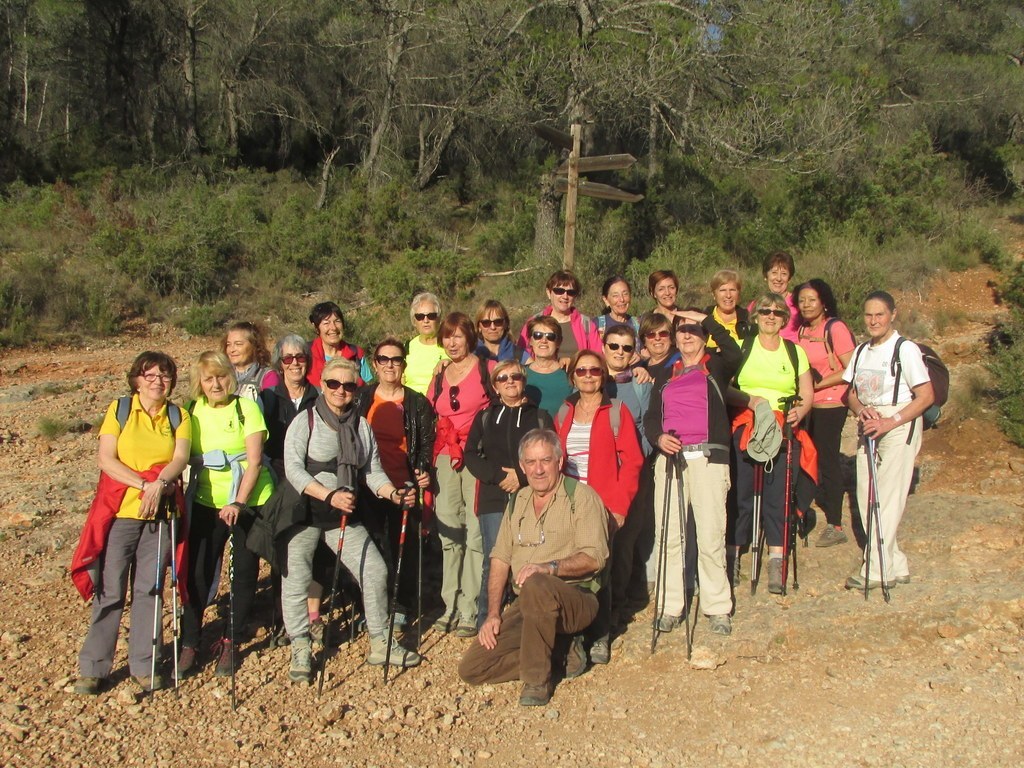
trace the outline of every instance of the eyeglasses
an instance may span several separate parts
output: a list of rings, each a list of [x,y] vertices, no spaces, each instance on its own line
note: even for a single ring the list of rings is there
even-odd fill
[[[542,340],[552,341],[556,341],[557,337],[556,333],[551,332],[533,331],[531,335],[532,339],[537,341]]]
[[[430,312],[428,313],[414,313],[414,317],[416,321],[430,320],[433,321],[437,320],[439,316],[439,312]]]
[[[456,413],[460,408],[460,403],[458,399],[460,392],[460,388],[457,384],[450,387],[449,393],[451,410]]]
[[[500,374],[495,377],[495,383],[501,384],[509,381],[518,382],[522,382],[526,380],[526,376],[521,373],[512,373],[510,374]]]
[[[506,321],[502,318],[497,318],[493,319],[481,319],[478,324],[482,327],[487,328],[493,327],[497,328],[504,327]]]
[[[786,318],[788,314],[785,310],[778,309],[762,308],[758,308],[758,314],[766,317],[772,315],[778,318],[782,319]]]
[[[322,382],[327,389],[334,391],[340,388],[345,392],[349,394],[355,393],[359,387],[355,382],[343,381],[332,379],[322,379]]]
[[[552,293],[559,296],[563,295],[567,295],[570,297],[576,297],[580,292],[576,289],[561,287],[555,287],[551,289]]]
[[[617,351],[621,350],[627,353],[632,353],[636,346],[625,344],[621,344],[610,342],[606,342],[606,346],[613,351]]]
[[[603,369],[596,366],[591,366],[589,367],[584,366],[580,367],[577,367],[574,372],[577,377],[599,377],[603,375]]]
[[[522,538],[522,526],[525,516],[519,519],[519,527],[517,531],[517,538],[519,546],[528,547],[537,547],[542,546],[545,542],[545,537],[543,525],[544,521],[544,517],[540,518],[539,541],[531,542],[524,542]]]
[[[158,381],[165,383],[169,383],[172,379],[171,374],[157,373],[146,373],[141,376],[147,383],[155,383]]]
[[[378,365],[385,365],[392,364],[390,365],[400,366],[405,363],[405,356],[392,356],[392,357],[381,355],[376,355],[374,359]]]
[[[283,365],[290,365],[294,363],[304,364],[308,362],[308,357],[304,354],[287,354],[281,356],[281,361]]]
[[[655,331],[649,332],[645,334],[645,338],[649,340],[662,339],[666,339],[670,337],[670,332],[666,330],[661,330],[659,331]]]

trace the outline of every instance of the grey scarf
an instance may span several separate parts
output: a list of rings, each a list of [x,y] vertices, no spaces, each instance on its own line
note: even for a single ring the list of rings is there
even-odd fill
[[[336,433],[338,449],[337,454],[337,488],[348,487],[356,489],[360,462],[359,439],[358,430],[360,417],[356,408],[351,406],[338,416],[328,406],[324,395],[320,394],[316,400],[315,407],[317,413],[328,427]]]

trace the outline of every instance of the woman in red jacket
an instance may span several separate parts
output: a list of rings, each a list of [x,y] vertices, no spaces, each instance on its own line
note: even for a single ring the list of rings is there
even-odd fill
[[[622,526],[638,488],[643,455],[633,417],[623,401],[609,399],[604,393],[606,367],[604,359],[595,352],[581,351],[574,356],[570,368],[572,382],[577,391],[568,397],[555,419],[555,429],[559,435],[565,458],[564,473],[588,484],[598,493],[613,520],[612,533]],[[594,663],[607,663],[610,638],[609,602],[605,597],[605,587],[599,596],[600,608],[590,632],[592,638],[591,657]]]

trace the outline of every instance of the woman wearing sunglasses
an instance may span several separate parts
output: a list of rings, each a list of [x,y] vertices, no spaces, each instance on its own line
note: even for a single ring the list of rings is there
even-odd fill
[[[345,324],[342,311],[336,303],[328,301],[316,304],[308,317],[316,335],[311,345],[311,357],[307,376],[311,384],[319,387],[322,370],[327,362],[337,357],[355,362],[359,371],[358,384],[362,384],[372,380],[373,374],[363,349],[344,340]]]
[[[496,399],[491,388],[490,373],[494,366],[471,352],[477,345],[476,332],[470,317],[457,312],[448,315],[440,327],[439,336],[450,359],[435,377],[430,390],[430,398],[438,418],[433,454],[438,489],[435,506],[438,531],[442,546],[442,597],[445,612],[433,626],[441,632],[455,631],[459,637],[475,637],[477,625],[477,602],[481,587],[482,559],[482,542],[479,522],[475,511],[476,480],[463,463],[469,431],[476,415]]]
[[[662,384],[670,375],[671,367],[679,358],[679,354],[672,342],[672,325],[673,319],[668,316],[655,312],[644,314],[641,322],[640,335],[646,354],[646,370],[654,382],[655,386]]]
[[[581,285],[577,277],[570,271],[561,270],[554,273],[547,282],[546,291],[549,304],[546,308],[525,323],[519,337],[519,347],[524,353],[524,360],[528,358],[530,322],[537,317],[549,316],[560,326],[562,339],[561,354],[566,364],[577,351],[587,349],[600,352],[601,340],[596,324],[575,307],[576,300],[581,294]]]
[[[781,429],[786,424],[794,430],[795,436],[792,453],[794,478],[807,473],[815,484],[817,479],[817,457],[809,437],[798,426],[810,411],[813,403],[813,383],[806,354],[802,348],[780,335],[790,320],[790,310],[784,296],[774,293],[766,293],[754,302],[753,319],[758,332],[744,341],[740,365],[735,376],[735,388],[729,388],[728,403],[742,408],[733,421],[733,436],[736,452],[737,516],[733,534],[733,581],[737,580],[741,546],[757,547],[760,542],[751,542],[755,497],[755,473],[763,478],[761,497],[761,528],[768,546],[767,576],[769,593],[778,594],[783,591],[783,573],[786,484],[787,441],[783,440],[776,456],[760,466],[745,450],[756,425],[755,412],[759,407],[771,409]],[[791,502],[801,509],[807,509],[807,503],[799,503],[807,493],[807,483],[794,483],[800,492]],[[799,396],[795,402],[786,399]]]
[[[270,366],[271,358],[268,348],[266,329],[261,324],[242,321],[231,324],[221,342],[221,351],[227,356],[233,367],[237,381],[237,394],[252,400],[257,401],[262,390],[277,383],[277,378]]]
[[[622,401],[609,398],[604,391],[606,364],[600,354],[584,350],[576,354],[571,365],[572,383],[577,391],[568,397],[555,418],[555,430],[559,436],[565,457],[564,473],[587,484],[597,492],[609,513],[612,534],[623,526],[638,488],[643,455],[633,416]],[[593,639],[591,653],[601,663],[609,654],[610,617],[607,598],[602,594],[599,598],[600,609],[591,631]]]
[[[312,576],[314,553],[322,541],[337,554],[342,517],[347,518],[341,563],[361,589],[371,651],[366,663],[382,666],[388,658],[387,615],[387,567],[361,519],[366,504],[359,497],[369,494],[399,505],[414,501],[415,491],[397,488],[386,475],[371,427],[354,406],[360,371],[353,361],[335,358],[326,363],[321,374],[322,390],[313,407],[311,418],[296,418],[287,431],[284,450],[287,481],[306,503],[291,511],[296,517],[285,538],[286,546],[282,601],[285,625],[291,642],[290,680],[310,683],[313,669],[307,595]],[[414,666],[422,661],[417,653],[403,648],[396,642],[391,646],[390,663],[396,666]]]
[[[429,488],[431,480],[432,454],[435,437],[435,415],[426,397],[402,382],[407,363],[403,346],[397,339],[390,337],[380,342],[375,349],[373,358],[376,382],[360,390],[357,405],[358,411],[369,423],[377,443],[382,465],[388,478],[395,487],[402,488],[411,482],[417,489],[417,494]],[[389,568],[389,595],[393,587],[401,531],[402,507],[386,499],[370,499],[374,514],[367,523],[378,542]],[[404,561],[398,595],[400,616],[407,616],[407,609],[416,604],[417,547],[406,546],[403,555]]]
[[[511,330],[508,312],[501,302],[493,299],[488,299],[481,306],[476,315],[476,325],[478,333],[478,341],[475,353],[480,357],[498,362],[518,358],[517,352],[511,336]]]
[[[427,292],[417,294],[413,299],[410,308],[410,319],[417,333],[406,345],[406,350],[402,383],[416,392],[425,395],[440,361],[448,359],[443,347],[438,341],[437,334],[440,322],[440,302],[435,294]]]
[[[527,483],[519,462],[518,449],[521,438],[534,428],[550,428],[552,423],[550,416],[536,407],[525,395],[526,373],[520,362],[511,360],[498,363],[491,373],[491,380],[499,399],[496,403],[477,414],[470,430],[465,453],[466,466],[478,482],[477,509],[483,544],[483,565],[477,617],[478,627],[483,624],[488,612],[487,584],[490,570],[490,554],[496,540],[502,517],[511,495]]]
[[[560,349],[563,339],[561,326],[551,316],[537,316],[528,323],[528,332],[530,355],[530,361],[526,367],[526,395],[536,405],[552,417],[572,390],[568,377],[560,361]]]
[[[791,255],[784,251],[776,251],[766,256],[761,267],[766,286],[766,291],[783,296],[790,314],[790,319],[780,332],[781,337],[797,343],[799,337],[800,315],[793,293],[789,289],[789,284],[795,274],[795,262]],[[755,309],[753,301],[747,308],[752,315]]]

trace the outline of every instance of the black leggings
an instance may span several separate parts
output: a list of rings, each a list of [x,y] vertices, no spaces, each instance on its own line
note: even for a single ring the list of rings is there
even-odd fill
[[[812,409],[807,430],[817,450],[819,475],[816,502],[823,511],[829,524],[835,526],[842,526],[842,505],[844,490],[840,458],[840,448],[842,433],[847,416],[847,409],[844,405],[837,407],[817,407]]]
[[[183,606],[182,621],[182,646],[195,648],[199,645],[203,613],[208,604],[211,589],[219,577],[218,567],[230,534],[230,527],[219,519],[219,510],[193,503],[189,522],[188,585],[189,602]],[[234,634],[232,641],[236,643],[246,622],[255,596],[258,577],[259,558],[247,548],[244,526],[239,524],[234,527],[233,556]],[[228,622],[223,634],[228,635]]]

